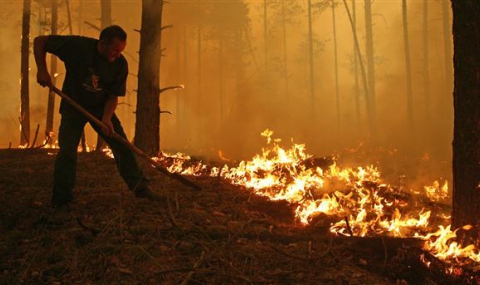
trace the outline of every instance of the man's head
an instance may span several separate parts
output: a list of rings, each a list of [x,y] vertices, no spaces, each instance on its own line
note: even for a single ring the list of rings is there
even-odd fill
[[[99,53],[104,57],[110,62],[112,62],[121,55],[122,51],[125,49],[127,36],[126,32],[118,25],[113,25],[103,29],[100,34],[98,46]]]

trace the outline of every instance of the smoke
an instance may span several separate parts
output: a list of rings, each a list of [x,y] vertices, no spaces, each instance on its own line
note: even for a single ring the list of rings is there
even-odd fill
[[[445,66],[441,4],[429,1],[428,54],[424,50],[423,3],[409,1],[408,7],[413,93],[413,126],[408,119],[408,110],[401,1],[373,1],[373,34],[376,89],[375,94],[374,131],[368,123],[369,114],[359,64],[355,76],[353,35],[346,10],[340,2],[336,7],[337,63],[335,67],[332,11],[330,6],[314,5],[312,21],[312,60],[309,51],[310,47],[306,1],[284,1],[269,1],[265,22],[263,1],[175,1],[164,6],[163,25],[173,25],[162,32],[161,87],[185,84],[185,90],[168,91],[161,94],[161,109],[173,114],[161,114],[161,149],[170,152],[180,151],[201,158],[217,160],[221,157],[233,160],[249,159],[266,145],[259,133],[269,128],[285,143],[305,143],[308,152],[318,157],[340,154],[345,156],[345,163],[382,163],[393,173],[395,167],[406,167],[399,160],[406,159],[418,167],[423,166],[418,161],[439,161],[437,173],[448,176],[453,126],[452,90],[447,89],[448,83],[454,81],[445,75]],[[134,134],[138,62],[139,34],[133,30],[140,29],[141,1],[113,1],[112,6],[112,19],[129,33],[125,54],[130,68],[127,97],[121,98],[118,114],[130,139]],[[0,29],[14,41],[3,41],[0,45],[2,61],[0,85],[5,103],[2,107],[2,129],[17,137],[18,127],[11,121],[18,116],[18,72],[11,72],[19,69],[20,19],[8,19]],[[70,1],[75,33],[95,37],[99,34],[84,22],[97,23],[100,14],[98,1]],[[363,64],[366,69],[365,44],[365,22],[362,3],[356,1],[357,30]],[[34,77],[35,68],[32,61],[31,88],[32,108],[42,111],[46,103],[45,91],[36,85]],[[428,56],[428,86],[425,80],[425,55]],[[17,141],[15,137],[4,137],[1,143],[4,147],[9,141]],[[93,144],[96,136],[89,130],[87,140]],[[66,23],[66,10],[59,9],[61,19]],[[313,61],[313,86],[311,82],[310,65]]]

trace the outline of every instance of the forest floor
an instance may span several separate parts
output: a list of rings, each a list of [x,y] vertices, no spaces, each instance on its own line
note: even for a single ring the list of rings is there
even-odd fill
[[[72,205],[72,219],[61,225],[51,223],[50,193],[52,185],[52,174],[55,156],[54,151],[42,149],[34,150],[4,149],[0,152],[0,284],[352,284],[448,284],[448,280],[430,271],[430,275],[420,274],[422,263],[414,264],[401,256],[421,246],[418,242],[407,239],[391,239],[388,243],[381,238],[364,239],[332,236],[328,230],[328,218],[320,218],[309,226],[298,225],[294,218],[294,207],[284,202],[274,202],[253,194],[247,189],[232,185],[220,178],[208,177],[187,177],[202,187],[201,191],[190,189],[150,167],[143,166],[152,183],[152,190],[167,198],[167,205],[135,198],[120,178],[113,159],[98,153],[79,153],[75,199]]]

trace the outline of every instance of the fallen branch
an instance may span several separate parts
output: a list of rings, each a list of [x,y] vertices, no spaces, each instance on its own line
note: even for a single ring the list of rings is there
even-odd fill
[[[34,138],[32,143],[30,147],[31,148],[33,148],[35,145],[38,135],[40,125],[38,124],[37,123],[37,127],[36,129]]]

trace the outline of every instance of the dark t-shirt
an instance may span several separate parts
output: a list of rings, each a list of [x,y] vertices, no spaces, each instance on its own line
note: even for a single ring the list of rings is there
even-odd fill
[[[110,62],[99,55],[97,47],[98,40],[96,39],[79,36],[70,36],[50,35],[46,43],[46,51],[55,55],[64,62],[66,69],[66,74],[63,85],[62,91],[72,98],[87,110],[98,111],[103,110],[106,100],[110,96],[124,96],[126,92],[126,81],[128,73],[128,65],[126,60],[122,55],[113,62]],[[73,108],[62,100],[60,107],[60,113],[69,110]]]

